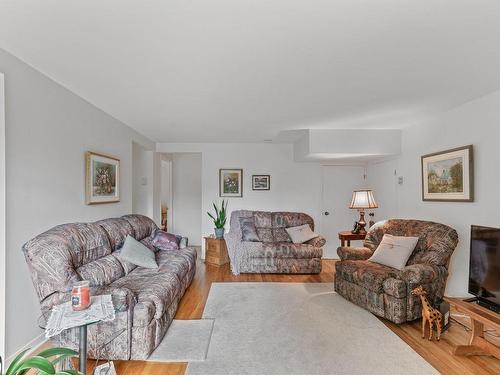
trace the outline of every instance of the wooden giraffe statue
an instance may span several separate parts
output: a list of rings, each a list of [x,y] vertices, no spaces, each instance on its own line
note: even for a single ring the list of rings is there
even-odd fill
[[[427,292],[420,286],[412,290],[412,295],[419,296],[421,300],[422,306],[422,338],[425,338],[425,330],[427,322],[429,323],[429,341],[431,341],[433,336],[433,325],[436,325],[437,337],[438,342],[441,336],[442,328],[442,316],[441,312],[433,308],[430,303],[427,297]]]

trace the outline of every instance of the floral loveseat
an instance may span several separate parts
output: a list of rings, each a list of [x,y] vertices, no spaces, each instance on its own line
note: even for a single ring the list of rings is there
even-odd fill
[[[91,284],[91,295],[111,294],[117,313],[114,321],[97,323],[88,327],[88,353],[91,358],[124,359],[146,359],[161,341],[174,317],[179,301],[195,275],[196,249],[186,248],[174,251],[156,251],[151,242],[157,227],[151,219],[140,215],[127,215],[120,218],[107,219],[92,223],[76,223],[59,225],[35,237],[23,246],[23,250],[43,313],[47,316],[53,306],[70,300],[72,285],[79,280],[89,280]],[[149,269],[138,267],[117,257],[127,235],[131,235],[155,252],[159,269]],[[67,330],[55,338],[56,344],[75,349],[78,348],[78,335],[76,330]],[[124,331],[107,346],[105,351],[100,347],[119,331]]]
[[[225,237],[231,264],[232,274],[247,273],[321,273],[322,246],[326,243],[324,237],[318,237],[301,244],[293,244],[285,228],[308,224],[314,231],[314,221],[310,216],[304,213],[288,212],[271,212],[240,210],[232,212],[230,222],[230,230]],[[242,241],[242,229],[240,225],[240,218],[252,218],[260,241]]]
[[[345,298],[377,315],[399,324],[419,318],[421,313],[421,304],[418,296],[414,296],[410,293],[414,288],[421,285],[428,293],[428,297],[431,302],[435,302],[441,299],[444,293],[448,274],[448,266],[450,258],[458,243],[458,236],[455,230],[445,225],[426,221],[395,219],[376,223],[368,232],[364,242],[364,247],[339,247],[337,251],[341,261],[336,263],[335,290]],[[376,263],[368,261],[382,239],[385,233],[397,236],[407,236],[420,237],[416,247],[402,271]]]

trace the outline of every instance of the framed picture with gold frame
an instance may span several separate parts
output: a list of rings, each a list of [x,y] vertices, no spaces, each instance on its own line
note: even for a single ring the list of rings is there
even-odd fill
[[[473,150],[472,144],[465,146],[421,156],[422,174],[422,201],[428,201],[472,202],[474,198]]]
[[[88,151],[85,153],[86,175],[85,189],[86,195],[85,203],[89,205],[93,204],[112,203],[120,201],[120,160],[112,156]]]
[[[219,197],[242,197],[243,183],[243,169],[219,169]]]

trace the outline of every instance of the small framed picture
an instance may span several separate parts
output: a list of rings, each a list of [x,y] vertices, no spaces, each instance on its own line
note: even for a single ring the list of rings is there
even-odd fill
[[[120,160],[112,156],[90,152],[86,152],[86,185],[85,189],[86,193],[86,204],[93,204],[119,202],[120,200],[120,186],[119,182],[120,176]]]
[[[422,172],[422,197],[423,201],[442,201],[473,202],[473,145],[466,146],[421,156]]]
[[[270,175],[252,175],[252,190],[270,190]]]
[[[243,177],[243,169],[219,169],[219,193],[220,197],[242,197],[242,189],[243,185],[242,181]]]

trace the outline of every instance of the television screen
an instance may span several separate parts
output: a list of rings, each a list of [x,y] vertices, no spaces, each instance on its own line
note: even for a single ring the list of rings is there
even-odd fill
[[[469,293],[474,295],[487,302],[500,306],[500,229],[480,226],[471,226],[471,233],[470,257],[469,280]]]

